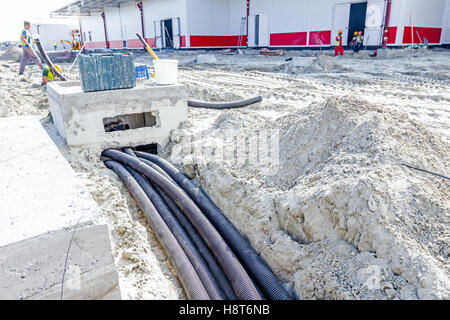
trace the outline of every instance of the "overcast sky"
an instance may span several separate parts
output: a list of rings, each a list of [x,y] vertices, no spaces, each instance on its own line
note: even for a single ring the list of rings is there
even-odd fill
[[[76,0],[0,0],[0,41],[10,40],[17,41],[23,28],[23,21],[27,20],[44,22],[44,20],[50,19],[50,12],[75,1]],[[57,21],[61,21],[61,23],[65,23],[66,19],[57,19]],[[73,22],[73,20],[69,20],[68,22]]]

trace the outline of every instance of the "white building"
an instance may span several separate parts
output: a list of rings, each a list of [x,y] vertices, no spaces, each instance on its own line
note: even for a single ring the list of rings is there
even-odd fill
[[[235,47],[239,45],[251,47],[312,47],[333,45],[338,29],[344,30],[344,39],[350,39],[354,31],[364,31],[366,45],[380,46],[384,40],[388,46],[401,46],[424,42],[426,38],[430,45],[450,44],[450,0],[369,0],[365,1],[353,0],[145,0],[141,1],[99,0],[84,0],[75,2],[54,12],[53,15],[71,15],[80,17],[80,27],[87,48],[141,48],[136,36],[137,32],[141,33],[154,48],[218,48]]]
[[[34,37],[38,36],[46,51],[53,51],[54,49],[53,42],[56,41],[57,45],[57,50],[61,50],[65,49],[70,50],[72,46],[67,42],[72,42],[72,30],[79,28],[78,24],[72,21],[71,22],[63,23],[60,21],[43,21],[31,21],[31,32]]]

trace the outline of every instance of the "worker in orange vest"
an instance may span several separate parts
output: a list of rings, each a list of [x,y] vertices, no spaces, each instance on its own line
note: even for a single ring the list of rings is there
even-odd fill
[[[342,57],[344,54],[343,41],[343,37],[342,35],[343,31],[341,30],[338,31],[338,36],[336,37],[335,46],[335,56],[338,56],[339,53]]]

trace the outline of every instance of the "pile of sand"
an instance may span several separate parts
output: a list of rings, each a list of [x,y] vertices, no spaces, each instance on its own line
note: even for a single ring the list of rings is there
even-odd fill
[[[404,167],[404,163],[446,175],[450,166],[450,145],[403,113],[390,111],[382,107],[349,97],[329,99],[273,121],[250,125],[236,112],[227,112],[207,134],[195,141],[196,145],[221,147],[227,145],[219,137],[222,130],[239,127],[250,134],[256,131],[280,130],[279,156],[280,163],[269,168],[249,163],[238,165],[232,161],[198,163],[193,166],[191,157],[171,159],[195,169],[198,179],[216,203],[266,260],[280,278],[291,284],[298,296],[307,299],[450,299],[450,274],[448,259],[450,253],[448,227],[450,215],[450,183],[444,179]],[[179,146],[186,142],[182,136],[189,134],[189,127],[174,133]],[[258,152],[253,145],[247,154]]]
[[[19,48],[15,46],[11,46],[0,56],[0,60],[6,60],[11,61],[20,62],[21,57],[22,53],[20,49]]]
[[[285,68],[284,72],[291,74],[301,74],[324,73],[340,73],[344,72],[353,71],[351,68],[344,66],[337,62],[335,58],[329,55],[321,54],[311,60],[309,59],[304,59],[302,62],[301,59],[293,59]]]
[[[326,55],[319,55],[312,61],[310,65],[303,70],[304,73],[330,73],[335,72],[333,73],[352,71],[352,69],[347,67],[343,66],[337,62],[336,63],[336,59],[330,56]]]

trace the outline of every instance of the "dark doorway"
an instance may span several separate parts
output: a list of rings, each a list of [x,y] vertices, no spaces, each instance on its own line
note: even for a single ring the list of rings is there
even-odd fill
[[[260,16],[258,15],[256,15],[255,18],[255,45],[258,46],[259,46],[259,20]]]
[[[165,43],[164,47],[167,48],[173,48],[173,36],[172,19],[166,19],[168,20],[164,20],[163,25],[164,31],[163,29],[164,39],[164,43]]]
[[[352,41],[354,34],[355,31],[363,31],[364,34],[367,6],[367,2],[361,2],[363,3],[359,3],[351,4],[350,11],[349,25],[348,34],[348,44]]]

